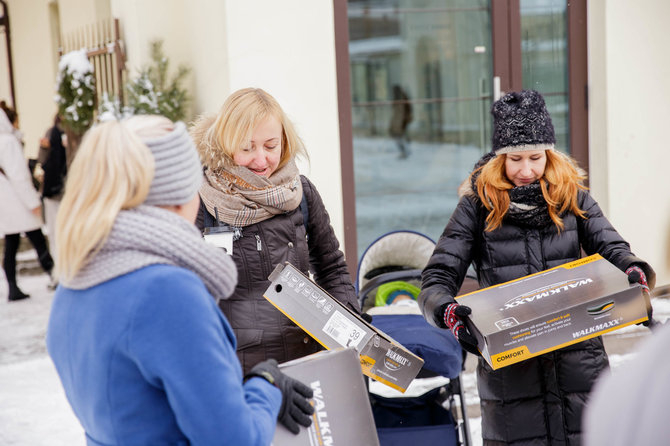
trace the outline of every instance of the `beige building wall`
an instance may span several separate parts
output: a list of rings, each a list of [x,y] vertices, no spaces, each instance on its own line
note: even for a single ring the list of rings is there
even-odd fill
[[[12,104],[10,83],[8,67],[8,56],[5,41],[6,43],[4,29],[0,28],[0,99],[5,100],[7,104]]]
[[[66,34],[79,30],[84,26],[108,19],[111,17],[110,0],[54,0],[58,5],[60,12],[60,19],[61,33]]]
[[[331,1],[285,0],[279,2],[271,0],[228,0],[226,20],[230,89],[235,90],[245,87],[260,87],[274,95],[294,123],[305,144],[310,157],[310,163],[300,163],[301,172],[312,180],[322,196],[339,240],[343,243],[343,212],[340,157],[339,125],[336,77],[333,5]]]
[[[633,252],[650,263],[657,271],[657,285],[670,284],[670,154],[667,142],[667,128],[670,121],[670,61],[667,57],[667,19],[670,15],[670,3],[663,0],[647,0],[635,3],[599,0],[589,2],[589,7],[590,161],[593,194],[604,207],[604,211],[615,227],[631,245]]]
[[[163,37],[165,50],[173,66],[183,62],[192,68],[187,84],[192,94],[191,115],[218,111],[227,96],[234,90],[250,86],[263,88],[276,97],[296,125],[308,149],[311,161],[300,164],[301,171],[312,179],[324,199],[338,237],[343,240],[343,222],[340,168],[339,129],[335,68],[333,11],[331,1],[285,0],[281,2],[270,0],[197,0],[193,1],[177,0],[111,0],[111,14],[121,20],[130,76],[149,59],[149,40]]]
[[[141,0],[9,0],[17,102],[29,157],[36,155],[38,140],[50,124],[56,109],[54,97],[56,59],[52,25],[56,8],[56,20],[64,32],[111,16],[120,18],[130,77],[149,61],[149,41],[161,37],[173,68],[183,62],[193,69],[186,84],[192,94],[191,117],[204,112],[216,112],[231,91],[248,86],[262,87],[276,97],[294,121],[307,146],[311,161],[300,163],[301,170],[315,182],[326,203],[339,239],[343,240],[341,181],[332,1],[303,0]],[[666,29],[670,3],[663,0],[646,0],[636,3],[620,1],[593,0],[588,2],[590,172],[592,192],[615,227],[629,241],[635,253],[651,263],[658,272],[658,284],[670,284],[670,200],[668,195],[670,155],[664,135],[670,118],[670,61],[667,57]],[[6,58],[0,49],[0,94],[8,98]]]
[[[56,74],[55,68],[56,62],[51,39],[51,30],[49,0],[7,0],[10,19],[10,23],[16,102],[16,108],[19,114],[20,128],[24,134],[24,151],[27,157],[33,158],[37,156],[39,140],[52,124],[57,108],[54,101]],[[11,104],[8,80],[8,64],[5,49],[5,43],[3,35],[0,63],[1,76],[7,80],[0,82],[1,97]]]

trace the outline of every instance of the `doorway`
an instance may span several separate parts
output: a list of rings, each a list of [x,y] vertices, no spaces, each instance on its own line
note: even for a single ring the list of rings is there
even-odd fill
[[[544,95],[556,129],[558,149],[571,154],[585,167],[588,156],[586,141],[586,5],[574,5],[562,0],[348,0],[346,12],[350,87],[345,102],[351,111],[351,148],[343,141],[343,152],[351,149],[351,166],[343,165],[343,178],[352,178],[355,186],[345,193],[345,227],[355,227],[355,233],[345,232],[345,250],[357,253],[356,258],[379,236],[395,230],[415,230],[437,241],[459,199],[458,189],[480,157],[490,150],[491,126],[489,110],[494,99],[506,91],[535,88]],[[347,262],[355,263],[350,254]]]

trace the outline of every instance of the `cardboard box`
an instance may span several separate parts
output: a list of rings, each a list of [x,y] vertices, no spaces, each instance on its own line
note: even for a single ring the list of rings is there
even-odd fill
[[[288,262],[283,265],[278,265],[269,277],[272,282],[263,296],[295,323],[327,349],[346,347],[355,349],[359,353],[361,366],[364,374],[403,393],[419,372],[424,361],[385,334],[369,324],[322,289]]]
[[[377,434],[367,391],[359,363],[358,354],[352,349],[339,348],[335,350],[321,352],[281,364],[280,369],[288,375],[304,383],[313,389],[314,395],[312,401],[315,411],[312,417],[312,425],[306,429],[302,427],[296,436],[278,422],[272,445],[276,446],[356,445],[366,445],[375,446],[379,445]]]
[[[471,307],[472,313],[467,327],[477,338],[482,355],[493,369],[498,369],[620,328],[647,320],[647,302],[640,286],[629,284],[626,274],[597,254],[550,269],[495,286],[457,297],[457,303]]]

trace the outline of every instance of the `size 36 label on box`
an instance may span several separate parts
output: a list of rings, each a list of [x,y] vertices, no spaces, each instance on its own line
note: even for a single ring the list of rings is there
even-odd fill
[[[353,323],[346,317],[343,314],[336,310],[328,320],[322,330],[342,346],[347,348],[352,347],[357,349],[359,344],[366,336],[367,332]]]

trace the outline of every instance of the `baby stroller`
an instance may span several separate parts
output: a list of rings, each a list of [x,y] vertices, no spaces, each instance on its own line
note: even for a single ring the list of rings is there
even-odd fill
[[[356,289],[362,310],[372,316],[372,324],[400,343],[406,348],[424,359],[424,366],[404,394],[369,380],[369,395],[381,446],[389,446],[413,444],[432,444],[470,446],[471,440],[465,400],[460,378],[464,365],[465,354],[450,331],[438,329],[428,324],[422,316],[415,299],[420,287],[421,273],[434,249],[435,242],[423,234],[412,231],[394,231],[381,236],[366,249],[360,260],[357,274]],[[471,273],[467,280],[470,287],[476,280]]]

